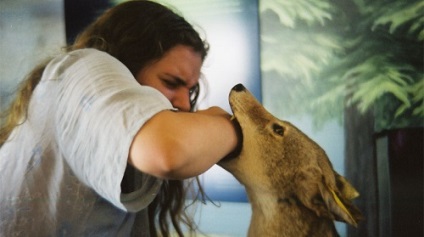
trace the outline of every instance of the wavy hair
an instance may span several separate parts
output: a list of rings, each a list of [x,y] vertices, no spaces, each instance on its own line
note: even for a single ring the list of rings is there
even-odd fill
[[[201,55],[203,61],[208,53],[208,44],[201,38],[196,30],[181,16],[170,9],[152,1],[142,0],[134,0],[122,3],[105,11],[101,16],[83,30],[77,37],[74,43],[66,48],[66,52],[84,48],[94,48],[106,52],[121,61],[131,72],[135,77],[142,68],[163,57],[166,52],[178,45],[185,45],[192,48]],[[185,224],[190,232],[194,232],[196,228],[194,221],[186,212],[185,204],[186,192],[183,181],[177,180],[166,180],[156,198],[148,207],[150,230],[151,236],[170,236],[171,230],[171,224],[180,237],[184,235],[180,223]],[[29,101],[32,93],[40,80],[48,61],[45,61],[31,71],[21,84],[15,99],[5,112],[6,118],[2,123],[0,129],[0,147],[6,142],[14,128],[26,120]],[[132,187],[126,187],[125,178],[122,183],[122,190],[128,190]],[[196,102],[197,94],[189,96],[195,100],[191,102],[193,108]],[[203,196],[202,189],[199,184],[199,192]],[[193,93],[199,93],[198,87]]]

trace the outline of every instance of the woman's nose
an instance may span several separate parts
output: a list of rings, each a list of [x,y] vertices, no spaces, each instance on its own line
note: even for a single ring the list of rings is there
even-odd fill
[[[175,94],[171,102],[174,107],[177,108],[182,111],[189,112],[191,108],[189,96],[189,90],[184,88],[180,88]]]

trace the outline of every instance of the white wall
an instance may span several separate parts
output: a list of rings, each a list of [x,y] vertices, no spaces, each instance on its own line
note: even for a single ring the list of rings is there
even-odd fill
[[[61,0],[1,0],[0,3],[0,98],[0,109],[4,108],[5,104],[10,97],[5,97],[14,91],[17,85],[29,71],[32,67],[39,63],[41,59],[55,54],[59,49],[65,45],[64,24],[63,9]]]

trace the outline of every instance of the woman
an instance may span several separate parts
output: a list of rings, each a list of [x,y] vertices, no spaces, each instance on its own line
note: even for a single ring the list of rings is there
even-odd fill
[[[147,1],[129,1],[114,7],[107,11],[81,33],[66,54],[54,58],[34,69],[23,83],[17,97],[9,109],[6,123],[2,125],[0,137],[0,236],[24,235],[41,236],[153,236],[170,234],[169,219],[178,234],[182,236],[180,222],[187,224],[188,230],[194,231],[194,224],[184,212],[185,191],[181,180],[201,174],[236,148],[238,142],[236,130],[230,119],[230,115],[218,107],[193,112],[199,90],[200,69],[207,53],[207,46],[188,22],[170,10],[156,3]],[[155,223],[159,223],[159,231],[155,227]]]

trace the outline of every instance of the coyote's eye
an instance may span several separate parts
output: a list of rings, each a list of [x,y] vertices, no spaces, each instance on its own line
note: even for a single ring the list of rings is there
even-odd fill
[[[284,129],[281,125],[277,124],[273,124],[272,128],[273,128],[274,133],[279,134],[277,135],[283,136],[284,134]]]

